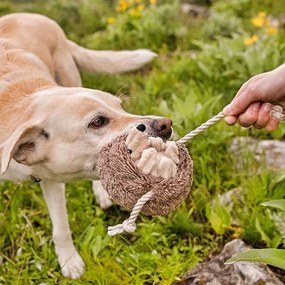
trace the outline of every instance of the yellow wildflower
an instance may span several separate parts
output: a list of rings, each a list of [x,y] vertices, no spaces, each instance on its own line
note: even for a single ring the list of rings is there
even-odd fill
[[[278,33],[278,29],[275,27],[269,27],[265,29],[266,33],[270,35],[276,35]]]
[[[263,18],[265,18],[267,14],[267,13],[263,11],[258,13],[258,17]]]
[[[134,2],[139,3],[143,0],[137,0]]]
[[[252,18],[251,21],[252,24],[257,27],[264,27],[269,25],[270,24],[268,18],[265,16],[267,16],[266,12],[259,12],[258,15]]]
[[[113,17],[108,17],[107,19],[107,23],[110,25],[114,23],[115,22],[115,18]]]
[[[252,24],[257,27],[264,27],[266,24],[267,20],[265,18],[261,17],[257,17],[259,16],[252,18],[251,21]]]
[[[137,7],[137,11],[140,12],[142,12],[144,9],[144,5],[138,5]]]
[[[120,0],[116,8],[116,11],[119,12],[123,12],[125,11],[129,8],[130,4],[127,0]]]
[[[157,1],[158,0],[149,0],[150,4],[152,5],[156,5]]]
[[[258,38],[256,35],[254,35],[251,37],[245,38],[243,42],[245,46],[246,45],[248,46],[251,45],[252,45],[257,42]]]
[[[132,8],[130,11],[130,15],[134,17],[140,17],[141,16],[141,12],[137,9],[136,8]]]

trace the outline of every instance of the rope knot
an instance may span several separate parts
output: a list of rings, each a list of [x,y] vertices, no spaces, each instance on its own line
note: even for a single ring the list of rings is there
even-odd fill
[[[114,236],[118,234],[125,232],[123,231],[130,233],[134,232],[136,229],[136,220],[140,211],[144,205],[146,203],[152,198],[154,194],[153,191],[149,191],[140,198],[135,205],[131,213],[129,218],[125,220],[122,224],[120,224],[113,226],[109,226],[108,229],[108,235],[110,236]]]
[[[136,228],[136,226],[135,221],[131,221],[128,219],[121,224],[118,224],[114,226],[109,226],[108,229],[108,235],[110,236],[114,236],[124,232],[126,232],[130,233],[135,232]]]
[[[123,230],[126,232],[131,233],[136,231],[136,225],[134,221],[131,221],[128,219],[124,221],[122,225],[123,226]]]

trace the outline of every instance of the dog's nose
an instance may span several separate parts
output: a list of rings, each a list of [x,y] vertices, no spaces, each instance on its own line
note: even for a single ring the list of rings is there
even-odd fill
[[[169,139],[172,133],[172,120],[171,120],[167,118],[164,118],[160,119],[155,119],[152,123],[152,128],[156,131],[157,135],[163,139]]]

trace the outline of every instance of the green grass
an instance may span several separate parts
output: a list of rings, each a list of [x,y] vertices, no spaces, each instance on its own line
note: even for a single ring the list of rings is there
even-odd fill
[[[39,186],[34,183],[5,183],[0,185],[0,284],[122,284],[171,284],[186,271],[207,258],[209,254],[218,250],[228,241],[239,236],[255,248],[266,247],[282,247],[282,235],[272,218],[272,210],[259,205],[264,201],[284,198],[284,172],[274,173],[253,162],[250,152],[243,153],[247,162],[244,169],[236,169],[230,149],[231,139],[236,136],[251,136],[259,138],[284,138],[284,126],[274,133],[269,134],[263,131],[243,129],[239,126],[229,127],[222,121],[192,140],[188,145],[194,164],[194,184],[191,194],[177,211],[166,216],[152,218],[140,216],[136,233],[121,235],[117,237],[108,237],[106,231],[107,226],[123,221],[129,214],[117,205],[103,212],[97,205],[89,182],[75,182],[67,185],[68,212],[75,243],[86,264],[86,271],[82,279],[75,281],[62,278],[51,240],[51,223]],[[210,18],[194,18],[180,14],[179,1],[159,1],[153,7],[145,0],[145,8],[140,16],[132,17],[128,11],[121,13],[116,12],[117,1],[65,0],[44,1],[0,1],[0,14],[23,11],[38,12],[45,14],[59,22],[69,37],[79,43],[92,48],[104,49],[108,48],[119,49],[150,48],[158,53],[158,57],[149,65],[134,73],[112,76],[83,74],[84,86],[107,91],[123,96],[125,109],[132,113],[165,115],[173,119],[176,137],[182,136],[216,114],[229,102],[243,82],[253,75],[271,69],[285,61],[284,29],[280,27],[277,35],[268,35],[263,29],[252,26],[249,20],[263,10],[273,17],[278,17],[284,6],[285,1],[256,1],[244,0],[214,1]],[[218,196],[235,187],[241,187],[243,199],[233,199],[233,207],[223,206]],[[243,39],[255,34],[260,38],[254,45],[245,46]],[[111,25],[106,22],[111,15],[117,21]]]

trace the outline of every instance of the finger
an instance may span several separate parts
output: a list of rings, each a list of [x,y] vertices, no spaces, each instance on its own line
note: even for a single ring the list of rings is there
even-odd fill
[[[258,117],[258,113],[260,109],[261,103],[257,102],[256,102],[254,103],[253,103],[247,108],[245,112],[240,115],[239,114],[238,120],[240,125],[244,127],[248,127],[252,125],[256,122]]]
[[[259,97],[256,91],[255,92],[255,88],[251,87],[252,86],[251,82],[253,81],[251,79],[250,81],[246,82],[240,89],[235,97],[230,104],[226,106],[223,110],[223,111],[226,116],[233,115],[238,115],[245,111],[250,104],[256,101],[259,101]]]
[[[226,115],[225,120],[228,125],[234,125],[237,121],[237,116],[227,116]]]
[[[281,120],[275,117],[271,117],[268,123],[265,127],[266,130],[270,132],[273,131],[278,128],[280,121]]]
[[[247,89],[249,84],[252,82],[253,78],[251,78],[243,84],[238,91],[235,97],[235,98],[238,97],[243,94],[244,90],[245,92],[246,90]]]
[[[262,104],[258,113],[258,117],[256,123],[255,121],[254,127],[260,129],[265,128],[265,127],[268,123],[270,121],[271,115],[272,105],[269,103],[265,103],[263,104]]]

